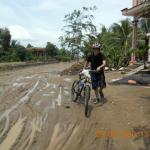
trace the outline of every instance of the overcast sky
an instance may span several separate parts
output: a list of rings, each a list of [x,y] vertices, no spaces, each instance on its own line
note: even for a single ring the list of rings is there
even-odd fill
[[[30,43],[37,47],[45,46],[46,42],[49,41],[57,45],[59,45],[58,41],[58,37],[62,34],[61,30],[64,25],[63,19],[65,15],[71,12],[75,9],[79,9],[83,7],[83,6],[87,7],[91,6],[96,5],[98,9],[94,14],[95,17],[94,22],[98,27],[100,24],[104,24],[105,26],[109,27],[112,23],[120,21],[121,19],[125,19],[127,17],[122,16],[121,11],[124,8],[129,8],[132,4],[132,0],[124,0],[126,1],[120,0],[0,0],[0,27],[7,27],[11,30],[12,38],[17,40],[21,43],[25,45],[28,43]]]

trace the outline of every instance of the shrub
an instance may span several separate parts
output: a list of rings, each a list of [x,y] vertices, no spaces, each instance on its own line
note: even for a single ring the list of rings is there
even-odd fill
[[[71,57],[69,56],[65,56],[59,55],[55,57],[57,58],[56,59],[59,61],[68,62],[69,61],[70,62],[71,61]]]

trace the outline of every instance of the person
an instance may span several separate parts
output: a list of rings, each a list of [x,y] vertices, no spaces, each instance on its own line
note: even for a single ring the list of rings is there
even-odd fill
[[[105,76],[104,72],[104,68],[106,64],[106,61],[104,56],[101,51],[101,45],[98,43],[96,43],[92,45],[92,48],[93,50],[91,55],[87,57],[84,65],[83,69],[87,69],[86,68],[89,64],[90,62],[91,64],[91,70],[96,70],[96,72],[92,72],[91,75],[92,88],[95,92],[96,99],[95,99],[94,103],[96,103],[96,104],[103,101],[104,99],[103,87],[104,88],[106,88]],[[100,98],[101,96],[101,100]]]

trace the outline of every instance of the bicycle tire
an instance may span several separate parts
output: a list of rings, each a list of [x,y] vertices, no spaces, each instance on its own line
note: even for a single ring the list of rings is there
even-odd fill
[[[73,102],[76,102],[78,98],[78,96],[77,92],[75,88],[77,88],[79,85],[79,81],[77,80],[75,80],[72,85],[71,92],[71,98]]]
[[[89,85],[86,85],[84,89],[84,93],[85,105],[85,116],[88,117],[88,105],[90,98],[90,93],[91,89]]]

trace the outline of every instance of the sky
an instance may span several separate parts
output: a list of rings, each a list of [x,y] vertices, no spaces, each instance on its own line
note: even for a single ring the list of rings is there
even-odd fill
[[[85,6],[88,7],[96,5],[98,9],[94,13],[95,18],[94,19],[94,23],[100,28],[101,23],[107,27],[108,27],[115,22],[119,22],[121,20],[127,18],[123,16],[120,10],[126,8],[130,8],[132,4],[132,0],[124,0],[126,1],[120,0],[0,0],[0,28],[8,27],[10,31],[13,39],[18,40],[21,44],[26,45],[30,42],[33,46],[40,47],[44,47],[48,41],[53,43],[59,47],[59,41],[58,39],[63,33],[62,29],[65,24],[63,20],[65,15],[71,12],[75,9],[80,9]]]

